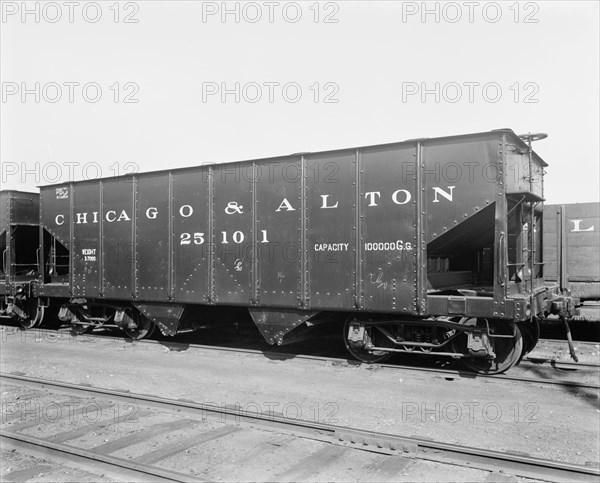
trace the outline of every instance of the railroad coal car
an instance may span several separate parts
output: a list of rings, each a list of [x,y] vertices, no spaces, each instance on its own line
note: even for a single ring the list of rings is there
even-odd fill
[[[579,203],[578,204],[544,205],[544,244],[545,274],[546,280],[558,283],[563,290],[579,300],[578,314],[570,320],[583,321],[600,321],[600,203]]]
[[[380,361],[396,352],[424,355],[435,354],[463,359],[470,368],[488,373],[506,371],[537,343],[537,318],[554,311],[564,317],[571,313],[571,298],[560,295],[558,284],[545,283],[542,256],[543,173],[546,163],[530,148],[534,135],[521,138],[509,129],[475,134],[415,140],[396,143],[139,174],[41,187],[40,197],[39,278],[33,293],[40,300],[62,301],[59,317],[78,331],[101,326],[118,326],[135,339],[148,336],[156,326],[166,335],[197,328],[206,320],[218,320],[233,310],[247,312],[269,344],[284,344],[302,337],[310,326],[336,321],[344,322],[343,338],[350,353],[364,362]]]
[[[0,252],[2,256],[0,263],[0,318],[18,319],[24,327],[29,328],[39,325],[43,321],[45,307],[34,295],[33,284],[38,282],[39,276],[39,262],[37,258],[39,243],[39,194],[12,190],[0,191]]]

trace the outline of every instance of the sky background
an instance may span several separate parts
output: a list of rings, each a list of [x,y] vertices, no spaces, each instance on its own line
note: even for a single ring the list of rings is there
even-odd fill
[[[70,8],[65,2],[25,2],[30,13],[23,13],[23,2],[1,2],[0,69],[2,92],[0,136],[1,188],[35,190],[36,185],[113,175],[133,171],[147,171],[399,141],[412,138],[440,136],[512,128],[516,133],[545,132],[550,137],[534,144],[534,149],[549,164],[545,181],[547,202],[556,203],[599,201],[599,1],[502,2],[449,2],[228,2],[161,1],[111,2],[79,2]]]

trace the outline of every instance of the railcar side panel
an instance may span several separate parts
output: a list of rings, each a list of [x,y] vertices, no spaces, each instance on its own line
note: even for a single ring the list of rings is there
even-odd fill
[[[301,157],[256,162],[256,210],[257,234],[256,256],[257,266],[257,288],[258,300],[262,306],[279,307],[300,307],[303,301],[302,280],[302,221],[303,207],[301,183],[302,175]]]
[[[505,168],[506,192],[511,193],[521,193],[530,192],[542,198],[543,196],[543,180],[544,162],[534,153],[532,153],[532,163],[529,162],[529,154],[525,151],[517,147],[513,144],[508,144],[507,148]]]
[[[544,206],[544,246],[545,276],[547,280],[560,282],[562,289],[570,290],[573,296],[588,300],[600,298],[600,203],[582,203],[580,204],[548,205]]]
[[[501,146],[496,136],[491,135],[489,141],[482,139],[462,139],[433,141],[429,140],[423,145],[423,156],[424,168],[423,173],[425,188],[425,200],[423,209],[426,213],[426,238],[427,244],[444,234],[495,201],[496,181],[502,167],[498,153]],[[493,231],[493,217],[491,227]]]
[[[9,223],[10,211],[10,191],[5,191],[0,193],[0,233],[3,233],[7,228]]]
[[[72,267],[71,262],[72,258],[70,252],[73,245],[71,240],[72,218],[71,203],[73,190],[71,185],[60,185],[40,188],[40,240],[43,246],[43,279],[45,283],[36,286],[37,295],[44,296],[69,296]]]
[[[102,181],[102,284],[104,296],[108,298],[125,298],[133,296],[133,246],[132,242],[133,232],[133,194],[132,179],[120,179],[116,178]]]
[[[566,227],[567,261],[568,274],[570,282],[600,282],[600,205],[597,203],[565,204]]]
[[[0,191],[0,295],[10,294],[14,296],[16,288],[15,282],[26,282],[38,279],[38,263],[37,256],[39,244],[39,194],[14,190]],[[0,315],[4,315],[4,301],[0,298]]]
[[[155,174],[144,174],[136,178],[136,191],[135,240],[135,271],[138,299],[162,301],[167,300],[169,296],[170,266],[169,260],[170,220],[169,186],[170,178],[168,173],[159,173]]]
[[[214,300],[219,303],[237,305],[252,303],[254,289],[252,283],[254,275],[253,270],[253,238],[255,234],[253,227],[253,203],[254,189],[252,179],[253,174],[251,166],[247,164],[232,163],[213,168],[213,244],[214,248],[213,267]]]
[[[356,150],[332,153],[312,154],[308,157],[306,171],[306,248],[309,302],[311,307],[317,307],[325,309],[354,308],[356,292],[356,241],[357,225],[356,214],[357,192],[356,179],[357,165]]]
[[[100,296],[100,218],[102,214],[100,207],[100,183],[91,181],[79,183],[73,186],[71,193],[73,198],[73,211],[72,215],[73,225],[73,232],[71,250],[71,265],[73,269],[71,277],[72,281],[72,291],[74,297],[82,297],[95,298]]]
[[[23,225],[35,225],[39,224],[39,195],[36,193],[28,193],[16,191],[12,191],[10,197],[12,202],[11,207],[12,214],[11,215],[12,223]]]
[[[9,224],[22,225],[39,225],[39,195],[36,193],[32,193],[13,190],[9,190],[0,192],[0,233],[8,229]]]
[[[71,212],[70,206],[72,190],[71,186],[65,185],[57,187],[53,186],[41,188],[40,193],[40,218],[42,226],[49,234],[55,238],[66,248],[70,248]]]
[[[174,298],[179,301],[194,303],[207,303],[210,299],[210,259],[209,252],[211,248],[209,231],[210,221],[209,189],[208,168],[199,168],[190,172],[173,173],[173,230],[172,234],[174,282]]]
[[[415,196],[419,192],[416,188],[416,147],[404,145],[393,149],[386,147],[364,148],[360,153],[360,242],[359,246],[360,268],[358,280],[363,280],[360,296],[361,307],[370,311],[382,311],[410,313],[416,313],[416,253],[418,249],[417,228],[418,209]]]

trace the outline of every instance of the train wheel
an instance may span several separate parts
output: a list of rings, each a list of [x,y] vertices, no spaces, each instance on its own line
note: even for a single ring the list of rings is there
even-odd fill
[[[391,355],[391,353],[383,351],[370,351],[362,347],[361,343],[352,342],[348,339],[352,324],[352,323],[357,321],[354,317],[349,317],[345,322],[343,335],[346,348],[354,358],[362,362],[369,363],[378,363],[387,360]],[[365,327],[368,336],[375,344],[380,345],[373,338],[373,337],[377,331],[371,327]]]
[[[462,360],[464,365],[471,370],[485,374],[496,374],[504,372],[519,362],[523,352],[523,338],[519,327],[515,324],[515,338],[490,338],[490,343],[496,355],[495,359],[492,360],[483,358],[465,357]],[[498,320],[493,327],[490,327],[490,332],[500,335],[510,335],[513,333],[512,324]],[[467,352],[466,345],[466,336],[460,338],[458,350],[463,353]]]
[[[520,329],[523,337],[523,349],[522,353],[521,358],[523,357],[533,350],[537,344],[539,340],[540,331],[539,320],[535,317],[532,322],[524,322],[517,325]]]
[[[81,335],[91,330],[93,326],[90,324],[71,323],[70,328],[71,326],[71,334],[74,335]]]
[[[19,322],[22,328],[27,329],[31,329],[40,326],[43,320],[45,311],[45,307],[39,304],[37,298],[30,298],[26,300],[26,301],[22,309],[27,315],[26,319],[19,318]]]
[[[143,315],[138,313],[135,314],[133,320],[135,321],[136,327],[128,328],[130,327],[123,327],[124,332],[128,335],[131,339],[138,340],[150,337],[153,333],[156,327],[155,323]]]

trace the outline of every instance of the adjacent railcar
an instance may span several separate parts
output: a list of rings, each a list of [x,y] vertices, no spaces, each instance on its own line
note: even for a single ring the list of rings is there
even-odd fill
[[[165,171],[42,187],[40,198],[40,276],[35,295],[41,299],[65,299],[59,316],[78,330],[104,325],[117,325],[133,337],[147,337],[156,326],[167,335],[195,328],[202,319],[217,318],[229,307],[245,307],[268,343],[282,344],[293,340],[308,326],[345,318],[344,338],[349,351],[362,361],[379,361],[393,353],[440,354],[462,359],[472,368],[486,372],[503,372],[537,343],[537,318],[553,311],[566,317],[571,309],[570,298],[558,295],[557,284],[547,285],[543,279],[542,234],[543,173],[546,164],[531,148],[532,135],[523,140],[509,129],[482,133],[447,137]]]
[[[39,325],[42,321],[44,314],[44,303],[39,303],[34,294],[33,285],[38,282],[39,275],[38,244],[39,228],[39,194],[12,190],[0,191],[0,252],[2,256],[0,263],[0,318],[18,319],[24,327],[29,328]]]
[[[546,280],[558,283],[562,289],[580,301],[578,308],[578,314],[571,319],[578,321],[600,321],[600,203],[579,203],[578,204],[544,205],[544,252]]]

